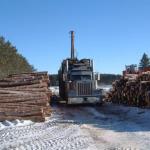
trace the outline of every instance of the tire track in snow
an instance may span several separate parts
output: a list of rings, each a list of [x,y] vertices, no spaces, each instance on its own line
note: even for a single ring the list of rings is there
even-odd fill
[[[31,150],[43,149],[52,150],[70,150],[87,149],[93,142],[91,138],[87,135],[81,131],[79,125],[65,121],[49,121],[49,122],[33,124],[28,126],[7,128],[8,129],[2,130],[0,132],[0,145],[1,145],[0,149],[8,149]]]

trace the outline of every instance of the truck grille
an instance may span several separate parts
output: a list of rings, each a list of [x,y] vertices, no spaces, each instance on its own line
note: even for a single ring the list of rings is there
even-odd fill
[[[77,92],[78,96],[85,96],[92,95],[92,83],[78,83],[77,86],[78,84],[77,88]]]

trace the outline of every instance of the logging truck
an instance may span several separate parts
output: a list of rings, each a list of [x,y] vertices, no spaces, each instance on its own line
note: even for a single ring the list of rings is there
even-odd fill
[[[79,60],[76,56],[75,58],[74,41],[74,31],[71,31],[71,58],[68,58],[62,61],[61,66],[58,73],[59,77],[59,93],[61,98],[66,101],[67,104],[74,104],[93,103],[97,103],[101,104],[102,103],[101,94],[101,90],[100,90],[96,88],[97,82],[99,79],[100,81],[100,76],[97,72],[97,74],[94,74],[93,69],[93,61],[90,59],[83,59]]]

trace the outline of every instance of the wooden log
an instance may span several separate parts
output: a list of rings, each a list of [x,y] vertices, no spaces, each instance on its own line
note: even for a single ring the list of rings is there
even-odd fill
[[[32,111],[34,110],[30,111],[29,110],[27,111],[19,110],[15,111],[7,109],[9,110],[5,111],[7,110],[2,111],[0,108],[0,117],[3,116],[16,116],[20,117],[29,116],[42,116],[43,112],[43,110],[39,111]]]
[[[46,100],[42,100],[38,99],[40,100],[25,101],[22,101],[16,102],[19,106],[19,103],[21,105],[25,104],[30,105],[36,105],[34,106],[38,105],[36,106],[42,106],[40,107],[45,106],[49,106],[49,102]],[[1,109],[2,105],[7,104],[7,105],[10,104],[8,105],[14,104],[16,103],[12,101],[13,102],[1,102],[0,104],[1,106],[0,107]],[[12,106],[13,106],[14,105],[12,105]]]
[[[47,83],[44,82],[39,84],[23,85],[18,87],[19,86],[13,87],[5,87],[1,88],[0,86],[0,90],[17,90],[17,89],[21,90],[28,89],[41,88],[47,88],[48,89]]]
[[[4,83],[2,82],[13,82],[14,83],[19,82],[28,81],[41,80],[45,79],[45,77],[41,76],[37,77],[39,76],[35,77],[37,76],[22,76],[18,77],[10,78],[8,77],[0,80],[0,82]]]
[[[25,91],[26,92],[20,91],[7,91],[3,90],[5,91],[0,90],[0,98],[8,98],[6,97],[11,98],[15,98],[19,97],[17,98],[21,97],[24,98],[22,97],[26,98],[31,97],[36,97],[34,98],[39,97],[48,97],[47,94],[47,92],[37,92],[39,91],[35,92],[37,91],[33,92]]]
[[[27,109],[32,110],[30,109],[35,110],[40,110],[42,106],[35,105],[29,104],[14,103],[6,103],[8,104],[4,103],[0,106],[0,109],[4,108],[7,112],[7,109],[11,109],[15,111],[16,110],[20,109],[25,110],[29,110]]]
[[[10,91],[8,92],[13,92],[13,91],[17,92],[18,91],[22,91],[30,93],[35,92],[48,92],[49,90],[45,87],[41,88],[33,88],[19,89],[20,88],[16,89],[12,90],[14,89],[9,90],[11,89],[5,89],[5,92]],[[1,92],[1,88],[0,90]]]
[[[48,95],[39,96],[41,95],[34,96],[36,95],[28,95],[30,96],[24,95],[26,96],[19,95],[15,96],[17,95],[13,96],[14,95],[10,96],[0,96],[0,102],[5,102],[6,99],[6,103],[8,100],[8,102],[19,101],[27,101],[31,99],[31,100],[34,99],[48,99],[49,101],[49,97],[46,96]]]
[[[32,96],[28,97],[8,97],[10,98],[6,97],[2,99],[0,97],[0,104],[3,103],[9,103],[14,102],[12,103],[23,102],[33,101],[37,100],[35,101],[40,101],[44,102],[45,101],[49,101],[49,98],[46,96]]]
[[[13,90],[15,91],[9,90],[0,90],[0,95],[6,96],[4,95],[8,96],[7,95],[11,96],[18,95],[26,96],[39,95],[45,94],[45,91],[44,93],[40,91],[35,92],[37,91],[34,92],[36,93],[32,93],[32,91],[17,91]]]
[[[29,85],[42,83],[42,80],[32,80],[30,81],[26,81],[22,82],[24,81],[20,82],[15,82],[17,83],[13,82],[0,82],[0,87],[13,87],[25,85]]]
[[[42,71],[44,72],[27,72],[19,74],[12,74],[7,77],[12,77],[19,76],[19,77],[23,75],[25,75],[29,76],[30,75],[37,76],[41,75],[39,76],[43,75],[41,76],[46,75],[47,77],[48,73],[47,71]]]

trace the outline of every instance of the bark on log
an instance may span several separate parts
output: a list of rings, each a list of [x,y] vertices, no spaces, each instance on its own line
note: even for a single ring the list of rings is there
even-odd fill
[[[0,80],[0,121],[8,120],[21,119],[29,119],[35,121],[44,121],[46,116],[50,115],[51,114],[51,110],[49,104],[49,102],[51,94],[50,90],[48,89],[49,79],[47,72],[42,72],[38,73],[26,73],[19,75],[11,75],[6,78],[2,80]]]
[[[149,99],[147,95],[148,95],[147,92],[150,91],[150,74],[148,73],[149,74],[144,74],[137,76],[136,77],[134,80],[128,79],[127,77],[123,77],[123,78],[117,81],[113,82],[113,90],[106,94],[106,100],[111,101],[114,103],[124,104],[132,106],[149,107],[150,104],[148,103]]]

